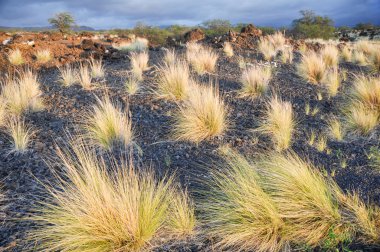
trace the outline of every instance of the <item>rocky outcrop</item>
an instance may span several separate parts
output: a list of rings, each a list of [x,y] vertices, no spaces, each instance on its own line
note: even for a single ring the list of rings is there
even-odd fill
[[[186,42],[196,42],[205,38],[205,34],[201,29],[197,28],[196,28],[184,34],[185,43]]]

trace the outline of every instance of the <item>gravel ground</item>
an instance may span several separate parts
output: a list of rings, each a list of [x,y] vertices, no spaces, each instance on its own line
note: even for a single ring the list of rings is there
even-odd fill
[[[202,168],[204,164],[215,162],[218,158],[216,151],[220,146],[228,145],[249,156],[253,156],[273,148],[268,138],[251,131],[258,125],[265,110],[267,96],[253,101],[243,99],[238,97],[240,71],[237,56],[229,59],[223,57],[219,58],[217,74],[204,76],[200,78],[207,83],[210,79],[218,82],[220,91],[228,107],[230,124],[228,130],[224,136],[195,145],[190,143],[173,141],[170,134],[172,119],[178,108],[175,103],[156,99],[153,93],[156,72],[154,67],[145,73],[142,92],[129,98],[123,87],[123,82],[126,78],[129,65],[127,57],[105,61],[106,76],[104,80],[99,80],[94,89],[90,91],[83,90],[80,86],[63,87],[57,82],[58,72],[55,68],[39,70],[39,75],[43,91],[43,97],[46,108],[42,111],[26,115],[26,121],[37,130],[32,140],[30,151],[23,155],[9,154],[10,142],[4,133],[0,133],[0,177],[7,200],[4,219],[0,225],[0,251],[20,251],[32,245],[25,241],[26,234],[33,226],[33,222],[23,220],[31,209],[39,200],[43,200],[45,194],[41,187],[41,182],[52,181],[52,175],[45,161],[55,162],[55,145],[64,143],[68,133],[74,133],[80,131],[78,124],[85,113],[96,101],[95,96],[101,96],[107,93],[111,98],[124,104],[128,102],[132,117],[136,144],[143,150],[138,161],[155,169],[158,174],[171,173],[176,172],[181,182],[191,190],[199,188],[199,179],[207,179],[210,171]],[[292,102],[297,117],[297,129],[292,147],[295,152],[308,159],[325,171],[326,176],[332,176],[344,190],[357,190],[364,200],[380,205],[380,172],[370,165],[368,155],[373,148],[380,147],[377,130],[372,137],[365,138],[349,137],[344,141],[339,142],[329,139],[328,148],[331,152],[320,152],[315,148],[308,145],[308,136],[312,130],[322,132],[326,130],[326,121],[333,115],[339,115],[339,110],[345,101],[345,94],[352,83],[353,73],[368,72],[366,68],[347,63],[340,66],[348,71],[348,77],[338,95],[332,99],[328,99],[327,94],[321,87],[308,84],[297,75],[295,65],[300,55],[296,55],[295,63],[282,65],[278,63],[270,84],[272,92],[279,94],[283,99]],[[211,251],[210,241],[206,242],[191,240],[174,247],[161,247],[159,251]],[[163,54],[160,50],[150,50],[150,66],[158,65]],[[304,114],[306,103],[312,108],[318,108],[319,112],[314,116]],[[242,51],[248,61],[255,62],[258,58],[254,52]],[[322,93],[323,99],[318,101],[318,93]],[[347,166],[342,165],[345,161]]]

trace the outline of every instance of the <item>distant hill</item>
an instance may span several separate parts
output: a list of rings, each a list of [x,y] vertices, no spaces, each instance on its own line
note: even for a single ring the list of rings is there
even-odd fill
[[[34,27],[12,27],[0,26],[0,30],[14,30],[33,31],[47,31],[54,30],[56,29],[50,26]],[[88,26],[76,26],[71,29],[74,31],[94,31],[97,30],[93,28]]]

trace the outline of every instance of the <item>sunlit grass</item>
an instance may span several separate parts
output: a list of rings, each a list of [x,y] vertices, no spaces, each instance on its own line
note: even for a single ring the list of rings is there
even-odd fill
[[[242,86],[239,92],[241,97],[247,97],[251,99],[264,95],[269,89],[269,82],[271,78],[272,72],[270,67],[260,66],[255,66],[246,69],[243,71],[241,79]]]
[[[17,49],[12,50],[8,53],[7,58],[8,56],[8,61],[13,65],[18,66],[24,64],[25,62],[24,58],[21,51],[17,48]]]
[[[326,65],[321,56],[317,55],[314,51],[309,51],[303,55],[301,61],[301,62],[298,66],[298,71],[301,77],[302,77],[309,82],[313,84],[320,84],[325,77],[326,71]]]
[[[70,65],[65,65],[67,66],[60,67],[58,68],[60,73],[59,82],[63,84],[65,86],[70,86],[77,82],[78,80],[78,72]]]

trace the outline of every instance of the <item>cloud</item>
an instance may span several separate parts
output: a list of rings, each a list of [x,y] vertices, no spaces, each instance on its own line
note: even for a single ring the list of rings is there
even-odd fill
[[[183,24],[192,25],[198,24],[205,20],[216,18],[227,19],[234,23],[253,23],[259,25],[267,25],[276,26],[289,25],[291,21],[299,16],[299,10],[306,9],[311,9],[322,15],[327,15],[334,19],[337,25],[351,25],[362,22],[380,23],[378,12],[380,8],[380,1],[376,0],[321,0],[317,1],[303,0],[295,0],[291,1],[285,0],[241,0],[237,1],[225,0],[126,0],[81,0],[37,0],[33,1],[25,0],[0,0],[0,26],[46,26],[48,18],[61,11],[70,11],[75,17],[78,24],[91,26],[97,28],[121,28],[132,27],[139,21],[153,25]]]

